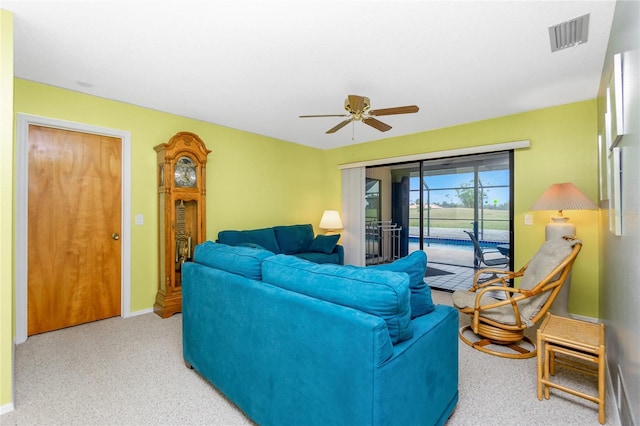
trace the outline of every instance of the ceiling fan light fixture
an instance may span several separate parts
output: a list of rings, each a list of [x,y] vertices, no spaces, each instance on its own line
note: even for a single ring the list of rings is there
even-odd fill
[[[363,113],[367,111],[370,107],[370,101],[368,97],[364,97],[355,95],[349,95],[345,100],[344,108],[348,112],[352,114]]]
[[[393,127],[376,119],[374,116],[381,115],[389,115],[415,113],[420,109],[416,105],[412,105],[397,107],[379,109],[370,111],[370,101],[368,97],[353,95],[349,95],[345,101],[344,107],[348,114],[301,115],[300,118],[327,117],[349,117],[344,120],[325,132],[328,134],[334,133],[348,124],[356,121],[360,121],[382,132],[386,132]]]
[[[549,27],[549,32],[551,51],[553,52],[588,42],[589,13],[577,18]]]

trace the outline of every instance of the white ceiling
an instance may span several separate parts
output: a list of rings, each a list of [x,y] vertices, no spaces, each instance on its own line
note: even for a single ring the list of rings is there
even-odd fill
[[[615,5],[614,1],[273,1],[53,1],[2,1],[0,7],[14,13],[15,45],[15,77],[26,79],[323,149],[419,132],[588,99],[596,98]],[[358,121],[329,136],[324,132],[340,122],[341,118],[297,118],[307,114],[343,114],[343,102],[349,93],[370,97],[372,109],[417,104],[419,113],[379,117],[394,128],[384,134]],[[548,27],[590,13],[589,42],[551,54]]]

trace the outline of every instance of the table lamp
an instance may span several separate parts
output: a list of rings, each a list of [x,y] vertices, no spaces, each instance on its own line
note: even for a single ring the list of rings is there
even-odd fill
[[[594,203],[572,183],[558,183],[550,186],[531,207],[530,210],[558,210],[558,216],[552,216],[551,221],[546,225],[545,230],[546,241],[555,238],[559,238],[566,235],[576,236],[576,229],[574,224],[568,222],[569,218],[563,215],[563,210],[573,210],[598,209],[598,206]]]
[[[571,210],[598,209],[598,206],[594,203],[572,183],[561,183],[551,185],[530,208],[530,210],[558,210],[558,216],[552,216],[550,221],[545,228],[545,233],[546,241],[553,239],[560,238],[567,235],[572,236],[576,236],[576,228],[574,224],[568,222],[569,218],[563,215],[563,210]],[[557,296],[550,310],[554,314],[566,317],[569,317],[568,307],[570,287],[571,273],[570,273]]]
[[[325,210],[320,221],[319,228],[327,230],[326,234],[328,235],[335,234],[335,231],[343,229],[343,225],[338,211],[332,210]]]

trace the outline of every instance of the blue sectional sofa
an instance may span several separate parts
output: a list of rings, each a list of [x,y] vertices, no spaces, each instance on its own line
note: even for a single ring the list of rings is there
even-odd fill
[[[290,255],[276,255],[263,249],[207,242],[195,247],[194,262],[185,263],[183,269],[183,359],[259,425],[442,425],[449,417],[458,401],[458,312],[450,306],[432,305],[417,316],[412,313],[410,273],[328,264],[315,264]]]
[[[340,235],[314,235],[312,224],[301,224],[299,225],[292,225],[276,226],[267,228],[247,230],[227,230],[219,232],[217,242],[228,245],[237,246],[246,246],[263,248],[275,254],[284,254],[293,255],[317,263],[325,263],[344,264],[344,249],[338,242]]]

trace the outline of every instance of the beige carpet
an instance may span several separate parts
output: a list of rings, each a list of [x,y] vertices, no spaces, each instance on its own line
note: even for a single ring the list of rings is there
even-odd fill
[[[15,410],[0,417],[0,425],[248,425],[254,424],[211,386],[194,372],[185,367],[181,355],[181,314],[164,320],[152,313],[127,319],[115,318],[31,337],[16,348],[16,378]],[[447,425],[598,425],[597,407],[594,403],[552,390],[551,400],[538,401],[536,394],[536,361],[505,359],[481,353],[460,342],[459,402]],[[560,377],[569,384],[587,392],[595,392],[596,386],[594,379],[562,372]],[[443,304],[451,304],[451,293],[434,291],[434,301]],[[607,405],[607,424],[614,424],[610,400]]]

